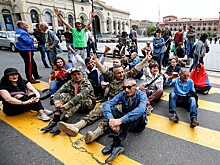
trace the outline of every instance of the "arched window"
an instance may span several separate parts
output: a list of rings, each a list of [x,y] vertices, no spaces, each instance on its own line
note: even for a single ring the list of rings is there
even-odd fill
[[[10,11],[6,9],[2,9],[2,13],[4,20],[6,28],[7,31],[11,31],[14,30],[13,23],[11,16],[11,15]]]
[[[204,32],[206,30],[204,26],[203,29]]]
[[[209,26],[208,31],[211,31],[211,27],[210,28]]]
[[[84,17],[82,16],[80,17],[80,21],[82,24],[83,27],[84,25]]]
[[[63,27],[63,25],[60,21],[59,17],[57,17],[58,19],[58,27]],[[62,19],[63,17],[63,15],[61,14]]]
[[[109,20],[106,21],[107,32],[109,32]]]
[[[116,33],[116,22],[114,20],[113,23],[114,33]]]
[[[177,30],[175,26],[174,31],[176,31]]]
[[[172,28],[170,28],[170,31],[172,31]]]
[[[32,9],[30,12],[31,16],[32,23],[39,23],[39,20],[37,11]]]
[[[48,25],[50,30],[51,28],[52,30],[52,20],[51,15],[47,10],[45,13],[45,21]]]
[[[197,30],[200,31],[200,27],[199,26]]]
[[[73,27],[73,19],[72,15],[68,15],[68,22],[71,27]]]

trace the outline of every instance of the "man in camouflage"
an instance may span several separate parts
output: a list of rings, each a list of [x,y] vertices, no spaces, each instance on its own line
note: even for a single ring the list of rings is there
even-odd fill
[[[104,67],[98,60],[96,56],[97,55],[93,55],[93,60],[97,67],[101,72],[103,76],[109,83],[109,96],[108,100],[112,99],[114,96],[123,91],[124,80],[128,78],[134,78],[144,66],[151,58],[150,54],[148,54],[144,59],[144,60],[127,72],[124,72],[124,70],[122,66],[117,65],[113,67],[113,72]],[[84,127],[93,123],[97,120],[103,117],[103,105],[108,101],[101,103],[100,102],[99,106],[92,110],[89,114],[84,117],[82,117],[80,121],[74,124],[68,124],[62,121],[58,123],[58,127],[61,131],[66,133],[71,136],[76,136],[78,133],[80,129],[84,128]],[[100,121],[98,128],[94,131],[89,131],[86,133],[85,140],[86,143],[90,143],[92,142],[98,137],[103,134],[104,134],[104,132],[107,128],[107,121],[102,121],[101,123]]]
[[[67,121],[69,118],[71,116],[77,111],[80,109],[81,111],[88,112],[94,108],[96,102],[95,101],[94,91],[92,86],[89,80],[83,78],[83,75],[80,69],[74,67],[71,71],[71,77],[72,79],[70,80],[61,87],[54,95],[54,104],[55,102],[54,116],[53,120],[49,123],[49,125],[41,129],[41,131],[45,131],[46,132],[50,131],[51,134],[59,134],[60,130],[58,129],[57,124],[60,120],[60,116],[64,111],[66,113],[64,117],[63,116],[62,121]]]

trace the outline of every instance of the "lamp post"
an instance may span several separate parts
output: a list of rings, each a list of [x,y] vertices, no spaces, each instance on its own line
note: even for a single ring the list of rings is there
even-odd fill
[[[75,24],[76,22],[76,18],[75,5],[75,0],[72,0],[73,6],[74,18]],[[73,25],[74,27],[74,24]]]

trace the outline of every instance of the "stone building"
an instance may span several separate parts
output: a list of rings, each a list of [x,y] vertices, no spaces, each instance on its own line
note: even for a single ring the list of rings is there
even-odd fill
[[[169,26],[169,29],[172,31],[178,31],[179,26],[180,27],[183,27],[183,25],[189,26],[193,26],[193,27],[197,34],[198,35],[206,31],[208,31],[212,33],[213,34],[217,34],[219,38],[220,36],[220,12],[219,14],[219,18],[189,18],[179,19],[175,16],[169,16],[163,17],[163,22],[158,22],[157,26],[160,26],[162,30],[163,28],[164,30],[165,26]]]
[[[1,0],[0,5],[0,26],[2,30],[16,30],[16,23],[19,19],[27,22],[29,26],[29,31],[33,32],[37,23],[43,22],[47,22],[50,28],[54,30],[54,31],[59,30],[65,30],[63,25],[59,23],[57,16],[53,11],[54,7],[62,11],[62,15],[65,20],[72,26],[74,26],[75,21],[80,22],[86,25],[91,17],[91,12],[92,8],[90,2],[87,0],[61,0],[63,1],[57,0]],[[110,33],[120,34],[124,31],[129,31],[130,27],[129,12],[119,10],[107,5],[103,2],[99,0],[94,0],[94,8],[96,11],[97,15],[95,18],[95,26],[97,34]],[[75,15],[73,14],[75,10]]]
[[[135,25],[137,25],[139,27],[147,27],[152,26],[152,22],[148,20],[134,20],[130,19],[130,26]]]

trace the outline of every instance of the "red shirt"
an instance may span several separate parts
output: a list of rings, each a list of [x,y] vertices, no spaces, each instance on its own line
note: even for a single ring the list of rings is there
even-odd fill
[[[178,31],[178,33],[177,31],[174,37],[175,44],[178,44],[179,42],[183,42],[183,33]]]

